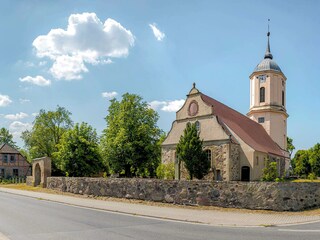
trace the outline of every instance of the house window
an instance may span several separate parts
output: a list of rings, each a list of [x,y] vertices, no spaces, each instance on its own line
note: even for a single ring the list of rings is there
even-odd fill
[[[260,102],[265,102],[265,89],[266,88],[262,87],[260,89]]]
[[[285,103],[285,98],[284,91],[282,91],[282,104],[284,107]]]
[[[10,163],[16,162],[15,161],[15,155],[10,155]]]
[[[212,156],[211,151],[212,150],[208,149],[206,150],[205,151],[205,152],[207,156],[207,160],[209,161],[210,165],[211,168],[211,162]]]
[[[4,163],[8,163],[8,155],[4,154],[3,157],[3,161]]]
[[[195,123],[196,129],[199,134],[200,131],[200,125],[199,121],[196,121]]]
[[[259,163],[259,157],[257,155],[256,160],[256,164],[258,167]]]
[[[17,169],[13,169],[13,177],[18,177],[19,175],[19,170]]]
[[[263,117],[259,117],[258,119],[258,123],[264,123],[265,122],[265,118]]]

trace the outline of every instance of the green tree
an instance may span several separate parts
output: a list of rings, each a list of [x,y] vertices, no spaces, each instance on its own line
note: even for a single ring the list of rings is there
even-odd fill
[[[293,139],[289,137],[287,137],[287,151],[289,152],[290,160],[291,158],[292,152],[294,151],[295,147],[293,144]]]
[[[312,174],[313,172],[316,176],[320,177],[320,145],[318,142],[316,145],[309,150],[309,161],[311,168]]]
[[[19,149],[20,154],[28,161],[26,162],[32,163],[32,160],[28,151],[24,149]]]
[[[81,123],[80,125],[76,124],[73,129],[68,130],[63,134],[61,139],[57,147],[58,151],[53,154],[60,164],[60,169],[65,172],[66,172],[68,176],[75,177],[91,176],[95,175],[104,171],[101,155],[99,151],[99,142],[98,137],[96,131],[91,126],[86,123]]]
[[[148,104],[142,100],[141,96],[127,93],[122,96],[122,101],[117,101],[116,99],[112,99],[109,109],[109,115],[105,118],[107,123],[107,128],[103,131],[103,135],[101,141],[101,147],[106,166],[109,165],[113,173],[124,173],[126,177],[137,176],[148,176],[152,177],[156,174],[155,170],[160,162],[160,148],[159,139],[161,135],[161,131],[156,124],[158,119],[158,115],[153,109],[149,108]]]
[[[17,148],[16,144],[13,140],[13,136],[9,131],[9,130],[3,127],[0,130],[0,144],[7,144],[15,148]]]
[[[294,172],[294,173],[300,176],[307,176],[310,172],[311,174],[311,167],[309,159],[310,151],[308,150],[298,150],[292,160],[292,164]]]
[[[277,179],[278,175],[277,170],[277,162],[273,161],[271,161],[269,157],[265,159],[265,168],[263,170],[262,181],[275,181]]]
[[[184,131],[184,134],[181,136],[178,144],[176,150],[178,158],[183,161],[188,172],[191,180],[195,177],[198,179],[202,179],[208,172],[210,167],[210,163],[205,152],[203,150],[203,142],[200,138],[196,128],[196,125],[188,123]]]
[[[50,111],[40,110],[39,114],[34,120],[32,129],[29,132],[28,130],[23,132],[21,137],[24,141],[25,146],[30,155],[31,159],[47,156],[52,158],[52,175],[58,175],[63,174],[59,168],[59,164],[53,156],[53,153],[57,151],[57,146],[63,134],[72,127],[73,123],[70,117],[71,113],[62,107],[58,106],[55,111]]]

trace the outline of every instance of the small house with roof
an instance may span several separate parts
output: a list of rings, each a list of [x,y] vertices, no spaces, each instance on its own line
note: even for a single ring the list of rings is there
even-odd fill
[[[20,152],[8,144],[0,144],[0,178],[24,177],[32,175],[31,174],[31,164],[26,161],[25,157],[22,156]]]
[[[243,181],[260,180],[262,176],[265,163],[267,159],[277,162],[277,169],[279,177],[283,175],[289,166],[290,159],[286,150],[287,144],[287,119],[288,115],[286,111],[286,78],[280,68],[274,60],[270,50],[269,38],[270,32],[267,33],[268,38],[267,49],[263,60],[259,63],[250,76],[250,106],[249,113],[245,115],[202,93],[193,85],[182,108],[176,112],[176,120],[173,122],[172,127],[162,145],[162,163],[175,162],[175,179],[186,179],[188,175],[182,160],[177,158],[176,147],[185,128],[188,123],[195,123],[201,139],[203,139],[204,149],[211,164],[211,168],[209,174],[204,178],[213,180],[226,181]]]

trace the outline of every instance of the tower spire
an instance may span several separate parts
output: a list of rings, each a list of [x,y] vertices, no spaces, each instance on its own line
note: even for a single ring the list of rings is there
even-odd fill
[[[265,58],[273,59],[273,57],[270,50],[270,44],[269,39],[270,35],[269,26],[270,19],[268,19],[268,28],[267,39],[268,37],[267,42],[267,47],[264,58],[267,59]]]

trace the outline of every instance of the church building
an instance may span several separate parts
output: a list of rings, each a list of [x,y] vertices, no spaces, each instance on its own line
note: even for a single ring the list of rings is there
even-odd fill
[[[287,121],[288,115],[286,111],[286,78],[280,68],[274,60],[270,50],[270,44],[269,42],[270,32],[268,32],[267,48],[264,58],[256,67],[250,77],[250,109],[246,116],[199,91],[194,83],[188,95],[186,100],[181,109],[176,112],[176,120],[172,123],[172,127],[165,140],[162,145],[162,163],[175,162],[175,179],[188,179],[188,174],[181,160],[177,158],[176,147],[186,127],[187,123],[195,123],[199,133],[200,137],[203,141],[204,149],[211,164],[210,173],[204,178],[219,181],[257,181],[261,179],[266,160],[277,162],[277,168],[279,177],[284,175],[289,166],[290,159],[287,150]]]

